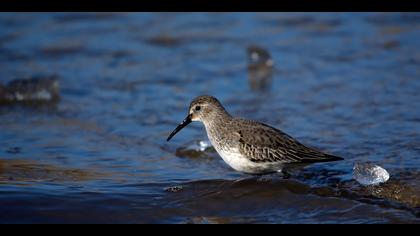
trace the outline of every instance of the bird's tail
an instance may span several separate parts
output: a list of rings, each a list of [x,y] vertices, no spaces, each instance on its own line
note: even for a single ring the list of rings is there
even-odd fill
[[[325,154],[326,158],[325,159],[326,162],[333,161],[337,161],[344,160],[344,158],[338,156],[327,154]]]
[[[303,163],[311,163],[324,162],[328,162],[344,160],[344,158],[333,155],[327,154],[324,153],[323,157],[321,158],[307,158],[302,160]]]

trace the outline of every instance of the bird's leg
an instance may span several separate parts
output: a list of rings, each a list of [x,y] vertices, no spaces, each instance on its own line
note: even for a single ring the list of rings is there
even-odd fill
[[[283,179],[289,179],[291,176],[287,171],[283,170],[279,171],[278,172]]]
[[[255,178],[257,177],[250,175],[252,176],[247,175],[247,176],[242,177],[238,179],[234,180],[234,183],[245,181],[250,180]]]
[[[259,175],[257,181],[264,182],[269,182],[273,179],[271,174],[266,174],[264,175]]]

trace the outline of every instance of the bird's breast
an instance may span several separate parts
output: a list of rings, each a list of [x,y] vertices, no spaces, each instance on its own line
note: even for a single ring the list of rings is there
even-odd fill
[[[245,156],[239,152],[238,148],[215,148],[218,153],[226,163],[234,169],[238,171],[245,172],[249,172],[247,171],[252,165],[252,164],[250,160]]]

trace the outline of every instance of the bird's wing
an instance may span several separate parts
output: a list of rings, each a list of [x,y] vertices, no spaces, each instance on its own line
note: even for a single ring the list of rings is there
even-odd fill
[[[302,144],[287,134],[277,129],[262,123],[244,120],[242,121],[248,123],[236,131],[241,152],[250,158],[251,161],[256,162],[280,162],[291,163],[296,162],[303,163],[320,162],[342,160],[342,158],[327,154],[306,146]]]

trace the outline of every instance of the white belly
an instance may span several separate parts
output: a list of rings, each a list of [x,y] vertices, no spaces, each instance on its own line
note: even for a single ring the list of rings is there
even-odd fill
[[[229,148],[229,149],[225,147],[223,148],[217,145],[217,142],[208,135],[208,137],[213,146],[225,162],[236,171],[243,172],[249,174],[260,174],[277,172],[281,172],[283,165],[282,163],[266,162],[267,163],[258,162],[258,163],[250,161],[250,159],[242,155],[236,147]],[[207,135],[209,133],[207,129]]]
[[[264,163],[258,163],[250,161],[248,158],[239,153],[238,149],[230,149],[229,151],[222,149],[218,150],[216,147],[216,150],[218,153],[227,164],[237,171],[246,173],[251,174],[260,174],[273,172],[277,172],[281,171],[283,165],[280,163],[274,163],[270,162]]]

